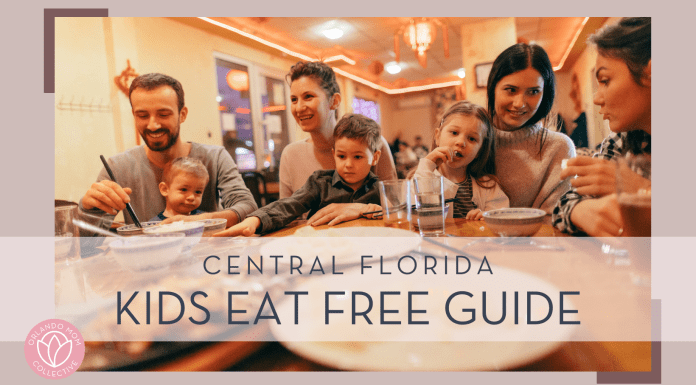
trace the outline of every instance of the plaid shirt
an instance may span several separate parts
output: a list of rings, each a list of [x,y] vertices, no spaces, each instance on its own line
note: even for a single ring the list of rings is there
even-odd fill
[[[559,200],[554,208],[552,215],[552,222],[555,227],[564,232],[575,235],[585,234],[582,230],[576,227],[570,220],[570,214],[574,207],[581,201],[585,199],[593,199],[598,197],[590,196],[583,196],[577,193],[575,187],[564,194]],[[627,133],[611,133],[602,143],[599,152],[595,153],[593,157],[608,160],[614,160],[625,155],[622,154],[629,152],[627,142]],[[640,150],[633,153],[650,153],[651,149],[651,136],[648,134],[644,134],[641,141]]]

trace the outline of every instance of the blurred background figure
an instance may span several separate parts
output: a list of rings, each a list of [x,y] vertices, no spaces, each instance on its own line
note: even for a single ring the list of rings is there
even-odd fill
[[[424,145],[422,141],[422,137],[419,135],[415,137],[415,143],[413,147],[413,150],[418,158],[419,159],[420,159],[428,155],[429,151],[427,146]]]
[[[396,168],[399,179],[404,179],[410,170],[418,165],[419,158],[407,142],[400,140],[398,144],[399,148],[396,154]]]
[[[577,73],[573,73],[571,84],[571,91],[569,95],[574,105],[574,110],[577,116],[570,125],[564,124],[561,126],[559,131],[566,134],[570,137],[574,144],[578,153],[582,152],[583,155],[591,155],[589,147],[587,128],[587,119],[585,111],[583,110],[580,87]],[[564,120],[559,119],[559,123]]]
[[[236,163],[239,164],[241,160],[243,164],[247,160],[253,160],[255,165],[255,159],[253,156],[253,147],[248,144],[244,141],[238,138],[238,132],[235,130],[229,130],[231,131],[226,131],[223,137],[223,145],[230,154]],[[240,158],[244,157],[244,159]]]

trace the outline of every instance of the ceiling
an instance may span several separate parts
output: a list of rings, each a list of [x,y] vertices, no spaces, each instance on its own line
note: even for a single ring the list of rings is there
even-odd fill
[[[395,60],[394,34],[412,19],[407,17],[351,17],[339,18],[317,17],[308,18],[254,17],[221,17],[211,19],[259,38],[312,58],[326,58],[341,54],[355,61],[353,65],[343,60],[333,61],[331,65],[351,74],[391,89],[457,80],[456,72],[462,65],[461,25],[477,23],[494,18],[478,17],[451,17],[437,18],[447,27],[449,43],[449,58],[444,55],[443,30],[439,27],[435,41],[427,52],[427,68],[423,68],[418,62],[415,54],[400,36],[399,44],[401,72],[393,75],[385,71],[379,72],[379,66]],[[584,48],[586,36],[597,29],[607,18],[589,18],[586,22],[584,17],[520,17],[515,20],[518,41],[531,42],[541,45],[547,52],[554,68],[563,63],[561,70],[571,67]],[[335,40],[328,39],[321,33],[328,25],[344,30],[343,36]],[[260,45],[253,37],[248,39],[251,45]],[[269,47],[262,47],[266,50],[275,51]]]

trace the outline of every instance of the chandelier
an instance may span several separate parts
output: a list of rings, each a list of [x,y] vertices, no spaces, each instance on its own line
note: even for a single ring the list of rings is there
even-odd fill
[[[443,40],[445,57],[449,59],[449,50],[447,25],[437,19],[421,18],[417,20],[412,18],[408,23],[400,28],[394,37],[395,58],[396,62],[400,62],[399,45],[399,36],[402,35],[405,42],[409,45],[416,55],[418,61],[422,67],[427,68],[427,57],[426,53],[430,48],[437,36],[437,26],[442,27],[443,35]]]

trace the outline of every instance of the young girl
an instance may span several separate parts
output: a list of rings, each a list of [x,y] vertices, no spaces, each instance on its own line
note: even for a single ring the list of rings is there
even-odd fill
[[[443,116],[434,136],[434,141],[431,152],[419,162],[415,177],[445,176],[445,199],[455,198],[450,216],[472,220],[482,220],[482,212],[510,206],[508,198],[499,186],[495,177],[495,141],[494,132],[488,114],[484,108],[466,101],[461,101],[450,107]]]

